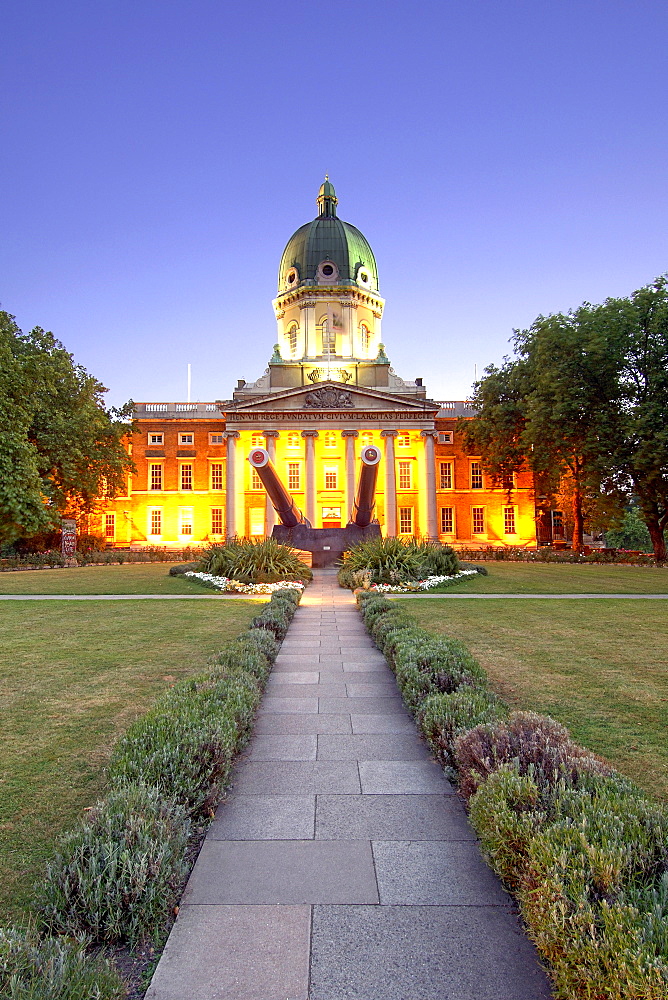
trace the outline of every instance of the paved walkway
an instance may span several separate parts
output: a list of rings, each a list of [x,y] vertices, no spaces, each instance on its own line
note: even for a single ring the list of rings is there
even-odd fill
[[[277,658],[260,711],[253,740],[238,767],[231,792],[211,826],[183,898],[180,912],[147,994],[147,1000],[501,1000],[547,1000],[551,994],[532,947],[520,928],[513,903],[483,861],[457,796],[427,752],[401,702],[391,671],[365,632],[351,595],[338,588],[334,572],[317,571]]]

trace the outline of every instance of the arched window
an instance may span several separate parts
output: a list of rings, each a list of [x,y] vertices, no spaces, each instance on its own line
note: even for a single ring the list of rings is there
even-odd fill
[[[363,322],[360,327],[360,336],[362,352],[367,355],[370,349],[371,335],[368,325]]]
[[[330,330],[330,325],[327,315],[321,319],[322,339],[322,352],[324,355],[329,354],[334,354],[336,349],[336,334],[334,330]]]
[[[298,449],[300,446],[300,438],[298,433],[289,433],[287,436],[287,447],[291,449]]]
[[[292,323],[288,329],[286,337],[289,353],[292,358],[296,357],[297,352],[298,332],[298,327],[296,323]]]
[[[368,432],[361,433],[361,446],[365,447],[373,444],[373,437],[372,433]]]
[[[337,446],[337,433],[329,431],[325,433],[324,438],[324,444],[325,448],[332,449]]]

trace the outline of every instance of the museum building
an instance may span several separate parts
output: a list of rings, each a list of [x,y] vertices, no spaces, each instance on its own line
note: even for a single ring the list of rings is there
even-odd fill
[[[393,372],[382,341],[381,326],[384,307],[374,254],[363,233],[337,216],[338,197],[327,178],[317,196],[318,215],[292,234],[281,257],[274,308],[277,325],[277,342],[265,373],[253,383],[240,379],[230,399],[207,402],[148,402],[135,404],[136,431],[129,447],[137,472],[128,478],[127,493],[107,502],[98,527],[112,546],[138,548],[154,545],[178,548],[233,536],[261,537],[271,533],[276,515],[257,473],[247,460],[252,448],[265,447],[278,474],[299,509],[314,528],[346,526],[354,503],[360,449],[373,443],[382,451],[376,494],[375,516],[385,536],[428,536],[459,547],[536,545],[536,515],[533,478],[528,468],[519,472],[512,482],[494,483],[484,472],[480,458],[464,453],[457,419],[474,417],[466,401],[438,402],[429,398],[422,379],[404,380]]]

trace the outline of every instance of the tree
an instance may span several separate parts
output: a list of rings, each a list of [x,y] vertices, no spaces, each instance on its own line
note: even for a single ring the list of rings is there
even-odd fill
[[[619,397],[619,387],[610,358],[609,346],[593,316],[591,307],[586,304],[575,312],[538,317],[528,330],[516,331],[513,341],[517,356],[504,361],[502,368],[489,367],[475,387],[473,403],[478,412],[476,418],[462,426],[467,451],[479,454],[488,473],[499,483],[527,462],[539,480],[542,494],[555,495],[562,477],[567,477],[572,507],[573,549],[582,550],[585,498],[603,491],[608,468],[602,457],[615,439],[614,407],[607,404]],[[617,503],[616,491],[607,486],[608,503],[614,507]]]
[[[526,460],[543,484],[542,492],[555,492],[554,476],[568,477],[573,509],[573,548],[582,548],[583,510],[587,496],[613,521],[619,518],[623,504],[635,495],[649,532],[657,561],[666,561],[665,530],[668,526],[668,284],[665,275],[627,298],[609,299],[597,306],[586,303],[571,313],[539,317],[529,329],[514,334],[515,359],[506,359],[502,368],[489,367],[475,387],[473,402],[479,413],[464,429],[468,451],[479,452],[488,471],[499,479],[518,468]]]
[[[115,496],[124,488],[126,475],[134,468],[122,443],[131,431],[132,403],[120,409],[105,410],[102,400],[106,389],[81,366],[75,364],[72,357],[52,334],[37,328],[27,334],[22,333],[12,316],[0,310],[0,541],[6,542],[54,527],[63,515],[78,516],[96,509],[103,497]]]

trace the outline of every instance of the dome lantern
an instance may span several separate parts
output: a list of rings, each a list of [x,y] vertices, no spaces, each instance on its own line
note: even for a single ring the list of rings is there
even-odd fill
[[[336,218],[336,207],[338,203],[334,187],[329,180],[327,173],[324,182],[321,186],[317,198],[317,202],[320,218]]]

